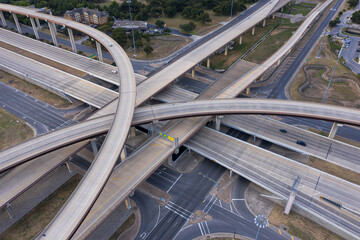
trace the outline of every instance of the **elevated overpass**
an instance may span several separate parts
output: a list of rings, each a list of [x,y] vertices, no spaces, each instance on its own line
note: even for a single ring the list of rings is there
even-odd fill
[[[278,115],[304,117],[318,119],[343,123],[358,126],[360,126],[360,111],[354,109],[314,103],[266,99],[241,99],[228,99],[200,100],[196,101],[164,104],[153,105],[140,107],[135,110],[132,125],[138,125],[155,121],[189,117],[215,115],[242,114]],[[55,132],[48,133],[29,140],[23,143],[7,149],[0,152],[0,172],[1,172],[30,159],[64,146],[100,135],[107,132],[114,116],[112,115],[105,115],[107,116],[92,119],[63,128]],[[357,169],[357,162],[353,163],[353,168]],[[301,151],[307,147],[298,146]]]
[[[109,89],[70,74],[34,60],[0,47],[0,68],[41,87],[57,94],[58,95],[64,95],[67,97],[71,97],[88,104],[93,107],[100,108],[104,106],[109,102],[117,98],[119,94]]]
[[[31,9],[4,4],[0,4],[0,11],[6,11],[10,12],[15,16],[18,14],[29,16],[33,21],[33,18],[44,20],[50,22],[50,26],[55,27],[55,24],[63,25],[69,28],[84,32],[90,37],[92,37],[105,47],[113,57],[118,69],[120,87],[119,92],[118,104],[113,123],[105,140],[104,144],[96,158],[91,166],[76,189],[62,208],[51,222],[39,236],[39,238],[45,237],[49,239],[67,239],[72,235],[85,216],[105,184],[114,166],[118,156],[125,143],[127,133],[129,130],[135,105],[136,88],[134,73],[130,62],[126,54],[123,50],[115,41],[105,34],[85,25],[76,22],[37,12]]]
[[[0,28],[0,41],[4,42],[11,45],[35,54],[70,67],[81,71],[89,74],[93,76],[101,79],[112,84],[119,86],[118,75],[113,73],[113,71],[117,71],[117,67],[95,60],[89,58],[46,43],[13,32],[2,28]],[[139,74],[135,74],[136,83],[138,84],[147,78]]]
[[[188,137],[198,129],[199,128],[194,126],[201,126],[201,124],[203,124],[206,119],[200,120],[202,119],[193,119],[189,121],[181,121],[177,123],[175,128],[168,129],[172,131],[171,132],[175,133],[175,136],[178,135],[183,132],[184,126],[186,130],[186,134],[185,134],[181,141],[181,144]],[[154,84],[146,86],[143,91],[138,92],[143,94],[142,95],[138,97],[137,104],[143,103],[148,97],[144,97],[145,95],[152,95],[153,91],[157,91],[164,87],[169,83],[173,80],[171,80],[166,80],[162,82],[162,81],[165,77],[160,74],[156,78],[154,77],[152,81]],[[161,159],[156,159],[156,163],[161,163],[162,160],[174,150],[173,147],[168,148],[166,146],[170,147],[165,143],[163,143],[158,150],[162,149],[161,152],[162,152],[161,157],[158,153],[157,155]],[[237,94],[238,94],[241,88],[241,86],[237,85],[238,86],[233,85],[232,86],[223,92],[220,96],[225,97],[232,97]],[[247,78],[245,77],[248,81],[252,80],[253,81],[254,80],[264,72],[261,70],[267,70],[265,69],[260,69],[260,70],[256,72],[252,71],[251,76],[247,75]],[[264,9],[270,10],[269,4],[268,4],[258,11],[257,14],[264,16],[263,13],[265,13]],[[275,58],[271,59],[276,62],[277,58],[281,57],[283,53],[286,53],[283,48],[282,50],[283,52],[276,52],[278,53]],[[114,107],[113,109],[114,104],[110,104],[106,109],[110,112],[113,111]],[[149,164],[149,169],[144,172],[147,172],[152,169],[158,165],[154,162],[151,166]],[[170,79],[171,79],[172,77],[180,73],[171,71],[172,75],[171,77],[170,75]],[[290,47],[288,46],[292,46],[290,41],[288,41],[288,42],[285,46]],[[123,191],[125,192],[121,192],[121,194],[128,194],[128,191]],[[94,219],[94,214],[91,214],[90,218]],[[147,94],[144,90],[148,90],[151,89],[151,91],[146,91],[149,93]],[[323,9],[317,9],[318,13]],[[141,173],[143,177],[145,173]],[[114,206],[112,202],[110,206]],[[311,22],[307,22],[305,25],[310,23]],[[172,64],[168,67],[170,67],[175,64]],[[235,84],[239,84],[240,80],[239,81]],[[251,20],[251,18],[244,21]],[[141,177],[138,179],[136,180],[141,180]],[[148,148],[148,153],[150,153],[149,149]],[[80,233],[81,232],[83,231],[79,229]],[[306,29],[302,29],[303,32]],[[187,66],[190,63],[186,63]],[[185,64],[181,64],[182,67]],[[166,78],[169,78],[169,76],[166,76]],[[240,79],[244,81],[244,78]],[[95,212],[99,213],[99,210]],[[85,221],[89,223],[89,220]],[[129,161],[125,161],[124,163],[128,162]],[[103,205],[102,205],[100,206],[107,207]],[[266,63],[272,63],[270,62],[272,61],[268,62]],[[290,42],[290,45],[287,44]],[[145,82],[148,83],[148,80]],[[167,148],[169,151],[166,151]],[[314,16],[313,14],[310,16]],[[251,22],[247,22],[248,24]],[[260,75],[257,76],[258,73]],[[293,37],[292,40],[294,40]],[[301,36],[296,36],[299,37]],[[191,128],[194,127],[196,128]],[[152,149],[155,150],[157,149]]]

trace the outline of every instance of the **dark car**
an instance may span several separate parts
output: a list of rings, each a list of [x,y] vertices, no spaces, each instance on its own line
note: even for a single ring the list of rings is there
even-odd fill
[[[283,133],[287,133],[287,130],[285,129],[279,129],[279,131]]]
[[[298,140],[297,139],[296,143],[303,146],[306,146],[306,143],[302,141]]]

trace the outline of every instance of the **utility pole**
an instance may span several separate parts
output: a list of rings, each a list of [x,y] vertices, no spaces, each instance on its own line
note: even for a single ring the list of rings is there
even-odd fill
[[[129,5],[130,20],[131,22],[132,34],[134,49],[134,55],[132,56],[137,56],[136,52],[136,48],[134,36],[134,31],[132,19],[131,9],[131,5],[129,4],[131,4],[131,0],[128,0],[127,2]]]

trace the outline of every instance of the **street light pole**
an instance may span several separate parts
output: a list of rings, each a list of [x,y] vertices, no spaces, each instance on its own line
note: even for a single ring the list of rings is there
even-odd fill
[[[127,2],[129,5],[130,21],[131,21],[132,34],[134,49],[134,56],[137,56],[136,51],[136,47],[135,43],[134,32],[132,18],[131,10],[131,6],[130,3],[131,5],[131,0],[128,0]]]
[[[234,0],[232,0],[231,5],[231,9],[230,18],[232,18],[233,8],[233,4]]]
[[[265,228],[269,225],[268,220],[265,216],[261,215],[257,215],[254,220],[254,222],[258,228],[258,229],[255,240],[259,239],[258,238],[259,232],[261,228]]]

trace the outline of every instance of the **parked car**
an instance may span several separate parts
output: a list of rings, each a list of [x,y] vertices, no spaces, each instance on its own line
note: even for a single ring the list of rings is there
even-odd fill
[[[306,146],[306,143],[304,141],[298,140],[297,139],[296,143],[302,146]]]
[[[279,131],[283,133],[287,133],[287,130],[285,129],[279,129]]]

